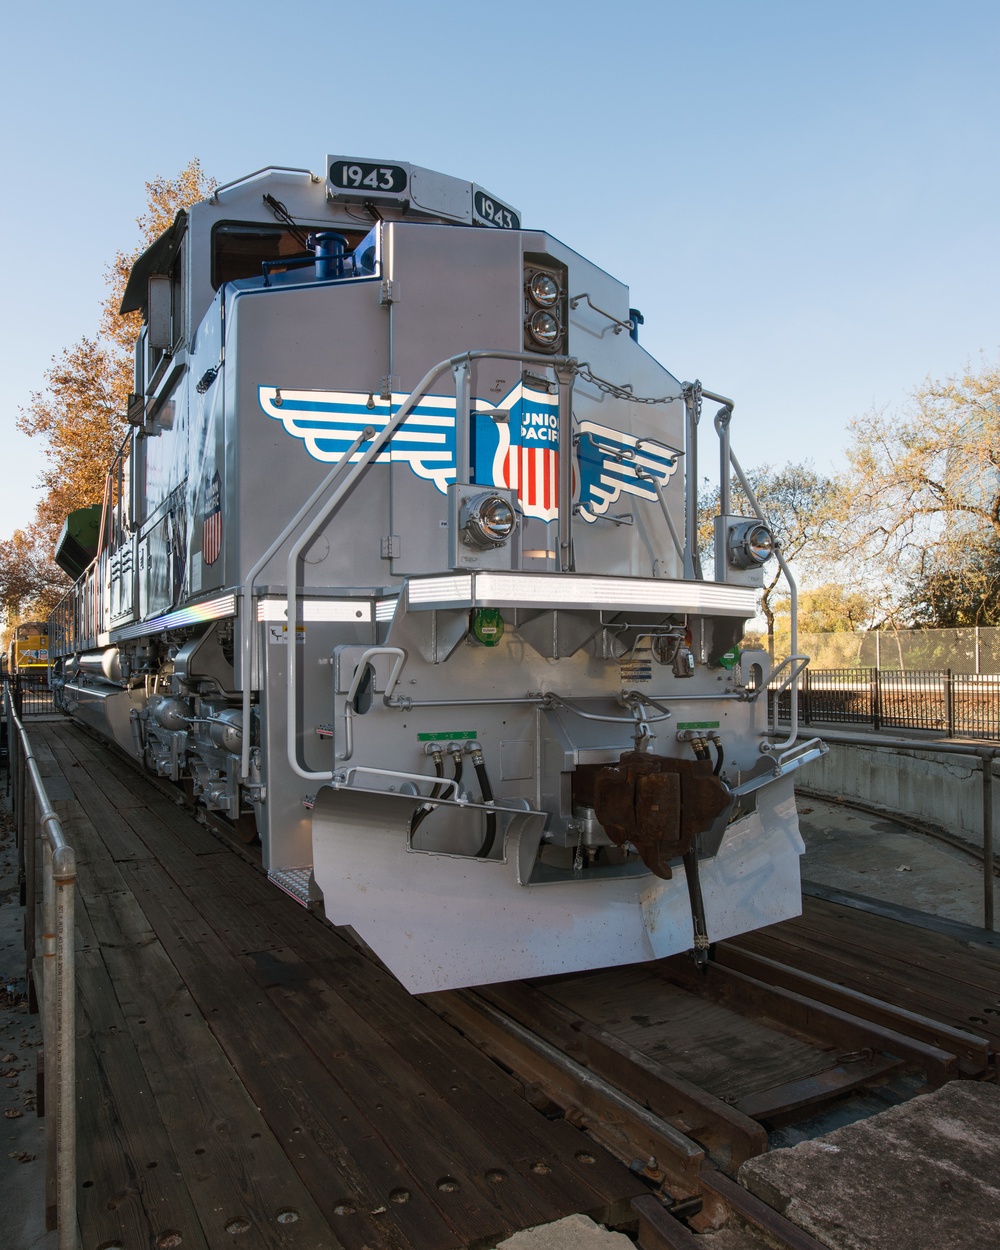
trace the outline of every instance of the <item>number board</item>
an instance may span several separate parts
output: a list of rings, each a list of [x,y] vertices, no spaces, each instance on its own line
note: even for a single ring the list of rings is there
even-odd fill
[[[518,230],[521,226],[519,214],[515,210],[479,188],[475,188],[473,200],[473,220],[479,224],[507,230]]]
[[[334,198],[405,198],[409,182],[410,170],[408,165],[395,164],[336,157],[328,159],[328,190]]]

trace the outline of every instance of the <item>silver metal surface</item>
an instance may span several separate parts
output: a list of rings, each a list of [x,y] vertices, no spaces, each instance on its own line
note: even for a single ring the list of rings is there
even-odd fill
[[[292,867],[280,869],[271,869],[268,873],[268,879],[304,906],[308,905],[312,898],[311,890],[312,874],[312,865],[300,867]]]

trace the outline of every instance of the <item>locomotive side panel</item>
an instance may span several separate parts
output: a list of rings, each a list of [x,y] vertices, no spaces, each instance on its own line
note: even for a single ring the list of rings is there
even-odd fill
[[[380,305],[377,281],[258,292],[240,291],[231,302],[227,362],[232,382],[232,400],[227,415],[230,448],[239,448],[228,512],[234,528],[234,564],[229,581],[242,582],[251,567],[337,461],[343,450],[338,428],[331,428],[341,396],[350,396],[352,412],[345,414],[352,433],[386,406],[380,398],[381,379],[388,374],[389,312]],[[387,565],[381,554],[381,539],[387,531],[389,476],[387,467],[376,463],[330,525],[321,530],[304,554],[299,574],[304,587],[359,587],[380,585],[387,579]],[[258,586],[286,586],[288,543],[259,571]]]

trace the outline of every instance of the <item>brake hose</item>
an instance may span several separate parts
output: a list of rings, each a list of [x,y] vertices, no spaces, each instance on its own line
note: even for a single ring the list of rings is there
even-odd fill
[[[428,802],[416,810],[411,822],[410,833],[411,838],[422,822],[434,809],[434,803]],[[443,765],[443,753],[437,749],[433,754],[436,778],[443,779],[444,774]],[[430,801],[440,798],[444,788],[438,784],[435,784],[429,796]]]
[[[708,952],[709,944],[697,849],[696,842],[682,857],[684,865],[693,926],[693,953],[695,964],[703,974],[707,971]],[[710,761],[710,754],[706,740],[699,735],[691,739],[691,745],[697,760]],[[720,740],[714,739],[719,758],[713,774],[718,775],[723,763],[723,750]]]
[[[486,769],[482,752],[477,748],[470,754],[476,773],[479,782],[483,804],[488,806],[492,804],[494,799],[492,788]],[[497,823],[497,817],[495,811],[490,811],[486,817],[486,833],[482,844],[476,854],[477,858],[484,858],[489,855],[495,842]]]
[[[693,953],[695,964],[703,974],[707,971],[709,941],[707,933],[707,924],[700,878],[700,873],[696,846],[682,856],[684,864],[691,909],[693,928]]]

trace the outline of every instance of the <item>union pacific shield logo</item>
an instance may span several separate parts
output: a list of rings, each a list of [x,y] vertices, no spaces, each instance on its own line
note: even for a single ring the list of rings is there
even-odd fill
[[[518,384],[494,406],[477,398],[471,420],[472,474],[474,482],[515,490],[523,515],[549,522],[558,517],[559,438],[557,397]],[[676,470],[679,453],[658,440],[643,439],[590,420],[574,421],[573,489],[576,514],[588,524],[605,514],[625,494],[656,503],[656,483],[665,484]],[[311,458],[328,464],[341,461],[367,424],[381,430],[409,396],[394,392],[390,401],[355,392],[300,390],[261,386],[258,394],[262,410],[302,442]],[[424,397],[376,458],[376,464],[406,464],[415,475],[431,482],[443,495],[458,478],[455,460],[455,395]],[[362,459],[364,445],[350,456],[353,463]]]
[[[510,415],[497,421],[488,406],[478,411],[474,423],[474,457],[476,482],[516,490],[522,514],[549,522],[558,516],[558,474],[559,468],[558,407],[554,396],[518,385],[501,402],[498,409]]]

